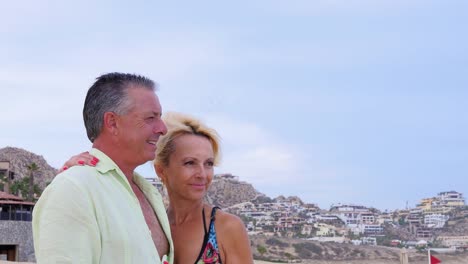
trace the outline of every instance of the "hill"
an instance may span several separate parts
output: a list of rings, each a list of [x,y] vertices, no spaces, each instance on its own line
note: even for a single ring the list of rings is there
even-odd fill
[[[34,163],[38,166],[38,170],[34,172],[35,183],[42,189],[50,182],[57,173],[57,170],[48,164],[44,157],[33,153],[23,149],[14,147],[5,147],[0,149],[0,161],[9,161],[10,165],[10,171],[14,172],[14,181],[19,181],[26,177],[29,177],[29,171],[27,166]]]
[[[400,263],[400,249],[390,247],[363,245],[357,246],[350,244],[343,244],[331,242],[323,242],[307,241],[299,239],[258,236],[257,236],[251,236],[252,249],[255,259],[284,263],[290,263],[339,264],[387,264]],[[468,263],[468,252],[456,252],[458,253],[437,254],[437,257],[444,261],[442,263],[455,264]],[[422,264],[427,264],[427,255],[426,251],[419,251],[415,249],[408,249],[409,263]]]
[[[212,184],[207,194],[207,201],[212,204],[218,206],[222,208],[226,208],[236,204],[242,203],[247,201],[251,201],[257,199],[257,197],[262,197],[266,195],[260,193],[250,184],[245,182],[239,181],[237,176],[234,176],[230,174],[222,174],[220,175],[215,175],[213,179]]]

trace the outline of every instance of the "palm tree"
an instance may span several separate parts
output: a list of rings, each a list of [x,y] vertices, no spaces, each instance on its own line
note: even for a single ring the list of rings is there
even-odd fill
[[[39,168],[36,163],[35,164],[34,162],[29,165],[27,165],[27,170],[28,168],[30,178],[29,179],[29,192],[28,199],[32,201],[33,201],[34,197],[34,172],[38,170],[39,170]]]

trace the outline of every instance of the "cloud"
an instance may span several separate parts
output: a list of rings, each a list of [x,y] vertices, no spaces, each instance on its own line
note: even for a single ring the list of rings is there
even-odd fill
[[[240,177],[240,181],[245,181],[252,184],[262,192],[269,192],[270,189],[292,184],[302,181],[304,175],[301,171],[303,165],[301,161],[303,156],[298,148],[280,139],[275,135],[259,125],[243,121],[239,121],[229,116],[220,114],[205,114],[200,118],[209,126],[215,128],[220,135],[221,141],[222,161],[220,167],[216,168],[215,173],[231,173]],[[155,175],[154,171],[151,164],[145,164],[139,167],[138,171],[147,177]]]
[[[214,127],[218,132],[222,139],[222,144],[223,158],[221,166],[216,170],[221,173],[231,173],[240,177],[240,179],[264,188],[281,185],[289,182],[292,180],[299,180],[304,176],[301,172],[302,168],[302,157],[301,152],[296,146],[289,144],[286,140],[278,138],[278,136],[257,124],[244,121],[239,121],[229,116],[217,114],[210,114],[205,116],[209,126]]]

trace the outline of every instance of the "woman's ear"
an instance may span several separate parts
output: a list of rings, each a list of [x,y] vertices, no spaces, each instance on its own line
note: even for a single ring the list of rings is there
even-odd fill
[[[164,167],[160,164],[154,164],[154,168],[158,177],[159,177],[162,183],[165,184],[165,172]]]

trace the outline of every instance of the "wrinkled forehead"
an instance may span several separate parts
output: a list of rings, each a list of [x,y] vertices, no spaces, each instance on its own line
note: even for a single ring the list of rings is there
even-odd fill
[[[162,107],[160,103],[159,99],[157,95],[153,90],[149,89],[145,89],[137,86],[138,87],[127,89],[127,109],[132,110],[137,110],[147,112],[151,112],[159,116],[162,114]]]

